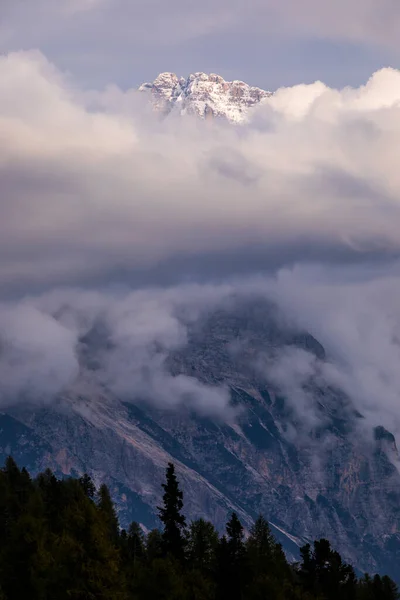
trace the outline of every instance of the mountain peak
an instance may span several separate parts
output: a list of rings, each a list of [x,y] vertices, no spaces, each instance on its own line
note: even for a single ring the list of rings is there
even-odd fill
[[[165,72],[158,75],[153,82],[141,84],[139,91],[151,94],[151,99],[155,109],[165,115],[177,110],[182,114],[194,114],[203,118],[211,118],[215,117],[224,118],[233,123],[241,123],[246,121],[248,112],[250,108],[260,103],[271,96],[272,92],[253,87],[240,80],[227,81],[221,76],[215,73],[207,74],[203,72],[197,72],[190,74],[187,78],[179,77],[174,73]]]

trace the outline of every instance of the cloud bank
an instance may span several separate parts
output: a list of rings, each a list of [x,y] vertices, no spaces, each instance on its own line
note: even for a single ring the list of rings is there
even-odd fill
[[[328,387],[342,391],[371,426],[384,425],[391,431],[400,432],[400,376],[398,367],[400,360],[400,265],[392,272],[382,273],[370,267],[361,271],[352,267],[302,266],[281,270],[274,276],[253,276],[222,284],[190,284],[137,290],[87,291],[80,289],[61,289],[0,304],[0,406],[6,407],[19,401],[52,402],[57,395],[68,393],[83,378],[130,402],[145,402],[167,409],[189,408],[200,414],[230,420],[235,417],[228,390],[222,385],[209,384],[184,374],[173,375],[168,368],[168,358],[177,351],[185,351],[190,330],[203,324],[207,316],[223,309],[240,311],[244,304],[262,299],[279,307],[279,318],[289,331],[308,332],[324,346],[326,357],[322,358],[303,348],[279,345],[266,360],[266,347],[252,353],[260,378],[276,386],[287,398],[298,417],[311,426],[318,423],[315,401],[307,386],[311,380],[324,389]],[[235,343],[240,356],[242,344],[248,344],[245,331],[239,331]]]
[[[400,176],[395,153],[400,129],[400,72],[389,69],[376,73],[361,89],[331,90],[320,83],[279,90],[273,100],[258,109],[248,127],[208,126],[188,119],[157,122],[133,91],[125,94],[115,89],[87,94],[75,89],[40,53],[15,53],[0,59],[0,165],[2,218],[0,224],[0,290],[33,285],[75,284],[82,281],[109,280],[111,273],[137,273],[154,268],[168,272],[168,264],[202,259],[205,265],[213,259],[240,255],[246,269],[246,256],[257,256],[265,265],[279,255],[287,260],[341,254],[357,258],[397,254],[400,249],[398,226],[400,219]]]
[[[74,33],[79,43],[91,42],[96,44],[100,39],[111,49],[118,38],[133,47],[139,42],[145,48],[151,45],[162,46],[180,43],[184,40],[216,33],[242,31],[246,37],[259,31],[265,34],[285,36],[289,33],[301,36],[325,37],[367,44],[377,44],[398,50],[397,30],[400,24],[400,18],[396,3],[391,0],[338,0],[333,4],[327,0],[280,0],[251,0],[250,4],[242,0],[237,0],[233,3],[220,0],[216,3],[209,0],[199,3],[187,3],[180,0],[174,0],[166,4],[158,0],[62,0],[56,4],[49,0],[34,0],[29,5],[3,0],[2,6],[3,20],[3,37],[10,42],[22,39],[34,47],[38,39],[53,42],[59,38],[64,39]],[[41,16],[34,31],[29,26],[31,16]]]
[[[183,405],[200,413],[230,419],[236,413],[230,406],[230,397],[227,389],[204,384],[194,378],[180,374],[173,376],[167,370],[165,362],[169,354],[187,344],[187,326],[199,317],[210,306],[216,306],[227,292],[222,288],[195,287],[117,292],[102,292],[73,289],[54,290],[43,295],[0,305],[0,406],[6,407],[19,402],[51,403],[57,396],[72,393],[76,385],[86,382],[86,391],[94,395],[99,386],[124,400],[135,402],[144,401],[170,410]]]
[[[360,89],[332,90],[320,82],[283,89],[252,114],[248,125],[236,128],[222,124],[172,118],[159,122],[135,91],[123,92],[113,85],[101,92],[80,90],[38,52],[22,52],[0,57],[0,294],[0,401],[4,407],[11,398],[53,398],[73,384],[88,359],[100,382],[121,397],[139,398],[166,406],[188,405],[203,414],[230,415],[228,390],[183,375],[171,376],[164,364],[171,351],[185,347],[189,326],[232,294],[260,294],[276,303],[296,327],[308,331],[325,346],[329,360],[322,364],[309,355],[282,357],[281,372],[300,389],[304,380],[315,375],[344,390],[374,423],[398,423],[400,315],[396,300],[400,291],[398,258],[400,250],[400,173],[397,163],[397,144],[400,132],[400,72],[389,68],[378,72]],[[89,336],[97,335],[95,356],[85,356]],[[319,262],[319,267],[305,267],[309,261]],[[274,366],[275,379],[279,380],[279,365]]]

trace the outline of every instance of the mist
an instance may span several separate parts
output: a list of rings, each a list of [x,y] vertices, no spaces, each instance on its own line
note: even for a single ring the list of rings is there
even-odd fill
[[[191,328],[219,310],[240,310],[242,306],[257,300],[278,308],[278,324],[293,332],[308,332],[324,347],[325,357],[318,357],[313,352],[291,346],[280,347],[266,361],[264,349],[253,357],[260,376],[283,392],[299,417],[310,425],[317,419],[314,399],[304,391],[309,380],[340,390],[350,398],[353,406],[366,418],[369,425],[383,425],[395,432],[400,426],[398,403],[400,380],[398,366],[400,358],[400,310],[397,299],[400,292],[400,278],[394,274],[379,274],[373,266],[354,278],[354,267],[341,267],[340,271],[331,267],[300,265],[279,271],[273,276],[251,276],[217,284],[191,284],[135,290],[86,291],[81,289],[60,289],[2,304],[0,308],[0,335],[2,342],[0,360],[0,401],[3,408],[18,402],[52,402],[57,396],[66,394],[83,378],[130,402],[146,402],[153,406],[174,410],[184,407],[203,415],[230,421],[238,415],[231,403],[229,391],[224,385],[210,385],[184,374],[172,375],[167,366],[168,358],[177,350],[184,351]],[[238,336],[236,352],[245,340]]]

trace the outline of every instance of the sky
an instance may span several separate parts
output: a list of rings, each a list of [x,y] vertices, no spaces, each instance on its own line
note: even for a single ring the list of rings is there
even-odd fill
[[[108,352],[102,355],[100,384],[123,396],[128,392],[167,407],[190,402],[199,412],[233,418],[227,390],[191,378],[169,374],[165,362],[171,352],[186,345],[190,324],[238,293],[249,299],[257,295],[277,304],[300,330],[307,330],[323,344],[329,360],[319,365],[309,353],[288,356],[286,348],[270,376],[297,389],[312,375],[346,391],[358,409],[376,424],[385,424],[400,432],[400,307],[400,172],[398,165],[400,118],[399,11],[395,1],[264,0],[219,2],[96,0],[1,0],[0,12],[0,404],[5,406],[22,398],[50,401],[74,385],[81,372],[82,340],[99,321],[109,337]],[[160,121],[136,86],[165,70],[186,74],[203,69],[275,90],[274,96],[251,113],[248,124],[237,126],[176,116]],[[181,316],[193,315],[189,324]]]
[[[144,81],[153,80],[159,72],[171,71],[183,76],[195,71],[216,72],[228,79],[241,79],[265,89],[272,89],[320,79],[331,86],[360,85],[375,71],[384,66],[399,67],[400,51],[397,32],[400,24],[400,13],[396,0],[302,0],[208,0],[200,2],[189,0],[73,0],[2,0],[0,10],[0,51],[39,49],[62,70],[71,74],[82,87],[100,88],[112,82],[125,89],[137,86]]]

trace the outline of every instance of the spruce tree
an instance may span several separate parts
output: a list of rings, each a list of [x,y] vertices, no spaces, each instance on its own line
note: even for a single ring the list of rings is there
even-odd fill
[[[268,523],[264,517],[259,516],[252,527],[246,544],[248,552],[251,557],[253,569],[258,574],[266,572],[272,563],[276,549],[276,543],[271,531]]]
[[[242,560],[245,553],[244,538],[244,532],[243,527],[236,513],[234,512],[231,517],[226,526],[229,550],[230,550],[231,560],[235,563],[240,563]]]
[[[126,541],[126,556],[129,563],[132,574],[134,577],[137,570],[138,563],[144,559],[145,553],[145,540],[143,532],[140,526],[137,522],[132,522],[129,527],[127,534]]]
[[[96,492],[96,487],[93,481],[90,476],[86,473],[79,479],[79,481],[84,491],[86,496],[91,499],[94,499]]]
[[[162,537],[163,549],[165,555],[170,555],[179,560],[183,560],[186,542],[185,535],[186,520],[182,513],[183,505],[183,494],[179,487],[179,483],[176,477],[174,464],[169,462],[166,471],[166,481],[162,486],[164,491],[162,507],[158,507],[159,517],[164,526]]]
[[[227,537],[223,536],[220,543],[218,551],[218,565],[219,573],[218,577],[219,597],[224,599],[237,600],[243,598],[244,590],[247,578],[246,549],[244,542],[244,532],[243,527],[236,513],[232,513],[231,517],[226,526]]]
[[[232,567],[230,557],[230,551],[227,538],[224,534],[219,541],[216,554],[217,560],[216,578],[217,594],[217,600],[229,600],[231,591],[231,577]]]
[[[343,562],[340,554],[332,549],[328,540],[322,539],[314,542],[314,548],[312,552],[309,544],[300,549],[302,560],[299,573],[305,589],[310,592],[320,594],[328,600],[335,600],[338,598],[345,600],[352,600],[355,596],[357,582],[353,567]]]
[[[109,539],[116,545],[118,540],[119,534],[119,524],[117,514],[107,485],[103,484],[99,487],[98,498],[98,510],[101,512],[103,520],[106,523],[109,536]]]
[[[215,568],[216,552],[218,544],[218,534],[213,524],[203,519],[199,519],[194,521],[190,524],[188,538],[188,546],[187,551],[189,563],[191,568],[196,569],[203,573],[210,572]]]
[[[146,546],[145,548],[146,552],[146,556],[148,563],[150,563],[157,559],[161,557],[163,553],[163,538],[161,532],[157,529],[152,529],[148,534],[146,540]]]
[[[301,548],[302,563],[296,567],[288,564],[281,547],[275,540],[265,519],[258,517],[245,543],[243,527],[235,513],[226,525],[226,534],[220,539],[211,523],[200,519],[192,523],[186,535],[183,513],[183,497],[172,465],[168,465],[163,507],[159,511],[164,523],[164,531],[153,530],[145,537],[137,523],[132,523],[128,530],[119,533],[117,516],[107,486],[102,486],[94,501],[89,478],[59,480],[49,468],[32,481],[26,469],[20,469],[11,458],[0,472],[0,600],[43,600],[56,598],[60,600],[374,600],[399,600],[398,588],[390,578],[382,575],[366,576],[357,581],[353,568],[344,562],[326,539]],[[185,556],[187,560],[176,560]]]
[[[273,598],[277,596],[278,590],[282,588],[282,581],[292,579],[292,574],[281,545],[277,543],[271,532],[270,526],[264,517],[259,516],[252,527],[248,538],[246,542],[249,586],[246,597],[250,599],[257,598]]]
[[[382,586],[382,600],[399,600],[400,596],[398,588],[395,582],[387,576],[383,576],[381,580]]]

